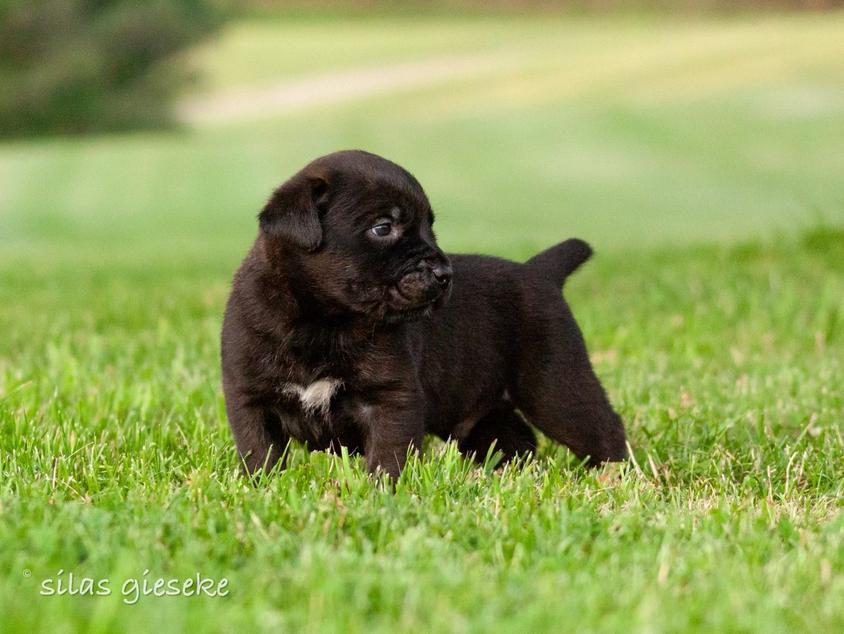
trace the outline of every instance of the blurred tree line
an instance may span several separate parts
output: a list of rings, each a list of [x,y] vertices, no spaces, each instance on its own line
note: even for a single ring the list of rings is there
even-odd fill
[[[173,54],[205,37],[220,26],[227,13],[221,0],[0,0],[0,136],[21,136],[39,133],[66,134],[160,126],[171,121],[172,97],[188,77],[187,69],[172,60]]]
[[[665,13],[743,12],[765,10],[826,10],[844,6],[844,0],[241,0],[240,5],[260,12],[297,11],[338,11],[359,10],[363,12],[417,12],[421,10],[438,11],[516,11],[525,10],[587,12],[654,11]]]
[[[172,106],[174,97],[191,76],[174,54],[211,34],[230,15],[229,0],[0,0],[0,138],[38,134],[70,134],[161,126],[173,122]],[[828,9],[844,5],[844,0],[240,0],[239,10],[260,14],[311,11],[417,13],[421,11],[455,12],[472,11],[593,11],[652,10],[670,12],[736,11],[766,9]]]

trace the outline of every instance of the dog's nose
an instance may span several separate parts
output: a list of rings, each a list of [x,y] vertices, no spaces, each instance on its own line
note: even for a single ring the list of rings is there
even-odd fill
[[[432,273],[439,284],[444,287],[448,285],[451,281],[453,271],[451,266],[447,264],[437,264],[432,267]]]

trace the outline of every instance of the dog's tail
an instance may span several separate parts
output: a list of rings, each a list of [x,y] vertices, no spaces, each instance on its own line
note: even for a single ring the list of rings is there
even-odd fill
[[[542,277],[553,283],[559,288],[563,285],[567,277],[589,259],[593,252],[590,246],[585,241],[575,238],[571,238],[536,255],[528,260],[525,265]]]

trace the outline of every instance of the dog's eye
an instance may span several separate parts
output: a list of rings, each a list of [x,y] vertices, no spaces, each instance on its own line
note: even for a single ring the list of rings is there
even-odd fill
[[[393,229],[392,223],[386,222],[378,223],[369,230],[374,235],[378,237],[384,237],[389,236]]]

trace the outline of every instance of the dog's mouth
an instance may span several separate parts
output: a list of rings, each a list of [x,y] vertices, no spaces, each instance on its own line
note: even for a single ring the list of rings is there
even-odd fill
[[[415,320],[428,317],[448,300],[452,287],[452,270],[448,261],[438,266],[418,264],[386,283],[367,285],[361,284],[350,287],[350,293],[358,298],[354,305],[355,312],[368,315],[372,319],[389,324]]]
[[[385,320],[390,323],[413,320],[428,317],[447,300],[451,290],[451,282],[441,283],[429,275],[414,272],[404,276],[387,289],[387,295]]]
[[[391,302],[398,310],[415,311],[435,304],[443,299],[450,292],[451,286],[450,277],[440,281],[431,273],[427,271],[414,271],[403,276],[390,288]]]
[[[406,310],[411,311],[423,308],[431,305],[437,301],[442,293],[441,292],[433,293],[425,293],[421,295],[409,295],[402,291],[401,287],[397,285],[395,288],[395,294],[394,296],[397,301],[393,302],[394,307],[400,310]]]

